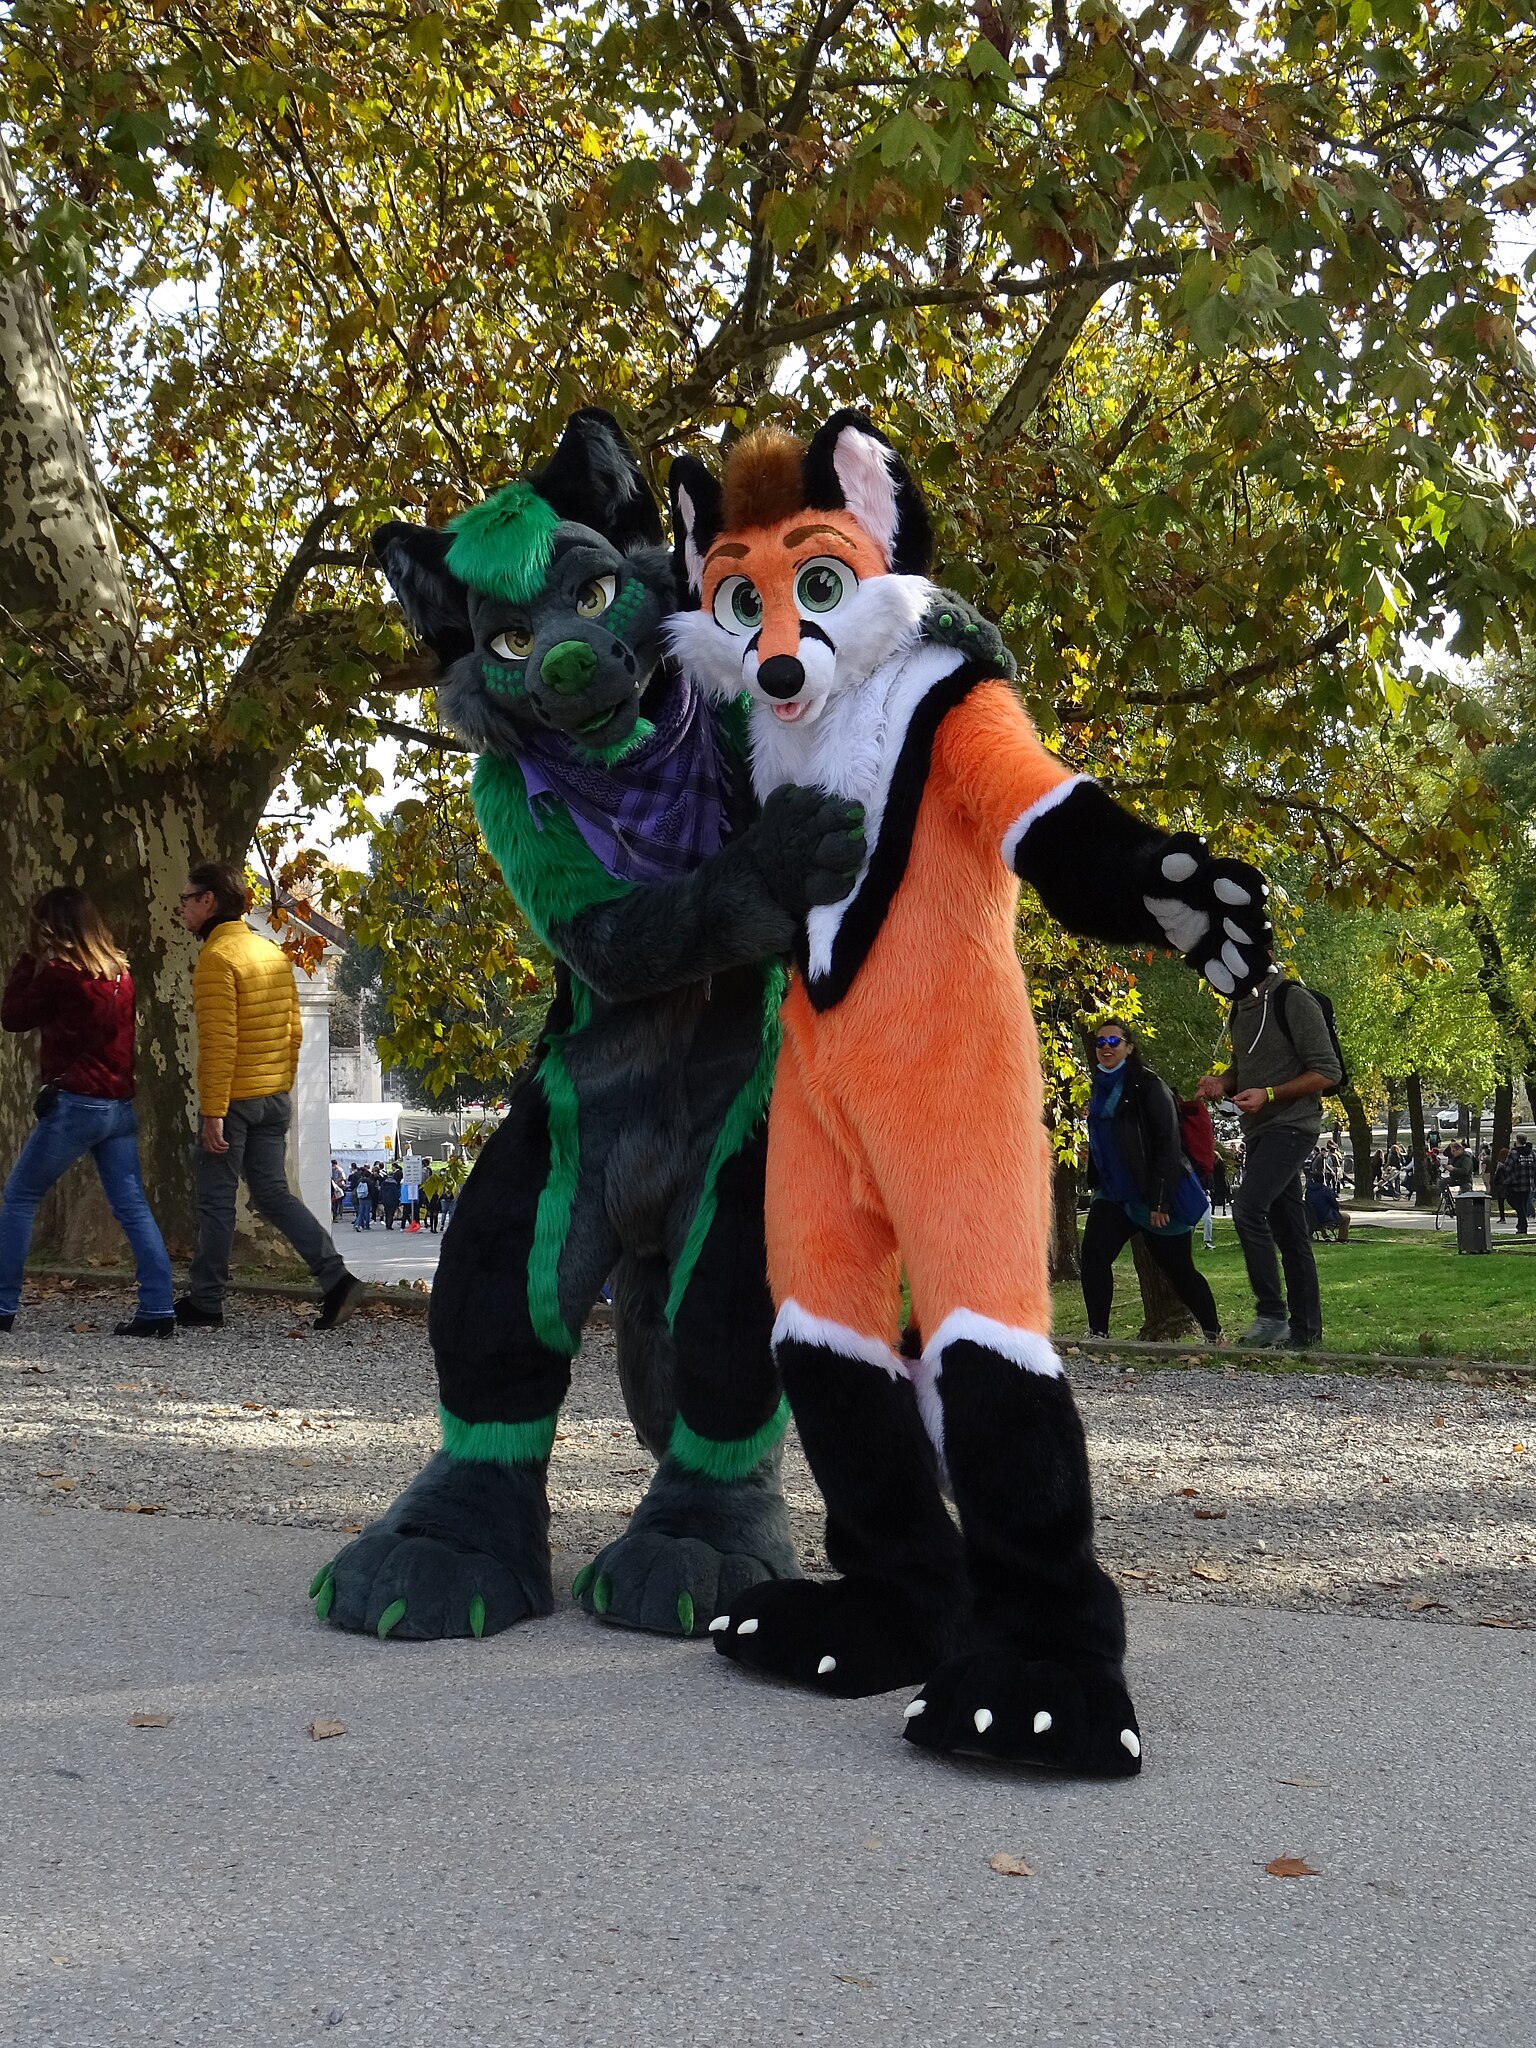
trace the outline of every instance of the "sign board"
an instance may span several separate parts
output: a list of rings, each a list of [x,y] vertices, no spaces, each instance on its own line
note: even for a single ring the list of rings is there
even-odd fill
[[[399,1158],[398,1163],[403,1170],[402,1195],[405,1200],[418,1199],[426,1162],[419,1155],[409,1154]]]

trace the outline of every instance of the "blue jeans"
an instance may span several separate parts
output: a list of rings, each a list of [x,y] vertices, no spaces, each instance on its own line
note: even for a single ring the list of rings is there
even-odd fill
[[[137,1147],[137,1118],[132,1102],[60,1091],[51,1114],[39,1120],[27,1140],[5,1186],[0,1218],[0,1314],[16,1314],[37,1205],[62,1174],[87,1151],[93,1156],[111,1212],[127,1237],[137,1269],[139,1315],[161,1320],[174,1314],[172,1273],[167,1253],[142,1186]]]

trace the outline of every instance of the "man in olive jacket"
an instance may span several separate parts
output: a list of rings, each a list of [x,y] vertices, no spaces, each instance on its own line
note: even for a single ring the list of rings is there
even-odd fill
[[[331,1237],[288,1186],[286,1144],[302,1029],[292,967],[282,951],[244,923],[247,895],[243,879],[230,867],[211,862],[194,865],[179,900],[181,920],[202,942],[192,988],[198,1039],[197,1074],[201,1120],[199,1167],[199,1241],[189,1274],[189,1293],[175,1304],[178,1323],[194,1327],[219,1327],[235,1229],[237,1191],[243,1174],[254,1209],[288,1239],[324,1291],[317,1329],[333,1328],[347,1318],[363,1296],[363,1283],[349,1273]]]
[[[1242,1181],[1232,1202],[1232,1214],[1256,1303],[1256,1319],[1240,1341],[1246,1344],[1307,1348],[1319,1344],[1322,1332],[1320,1292],[1302,1192],[1301,1169],[1322,1131],[1322,1095],[1342,1082],[1342,1069],[1323,1013],[1314,995],[1276,966],[1252,994],[1232,1002],[1229,1015],[1231,1062],[1224,1075],[1206,1075],[1198,1085],[1198,1096],[1208,1102],[1228,1097],[1240,1112],[1246,1145]]]

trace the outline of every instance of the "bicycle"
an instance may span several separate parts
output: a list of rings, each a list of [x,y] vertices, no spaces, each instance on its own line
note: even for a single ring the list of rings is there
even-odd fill
[[[1434,1213],[1434,1228],[1439,1232],[1444,1219],[1448,1218],[1454,1223],[1457,1213],[1455,1203],[1455,1188],[1452,1182],[1447,1180],[1441,1183]]]

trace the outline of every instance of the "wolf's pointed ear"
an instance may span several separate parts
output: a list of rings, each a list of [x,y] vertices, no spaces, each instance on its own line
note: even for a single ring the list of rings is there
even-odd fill
[[[688,606],[698,606],[702,591],[702,569],[705,556],[720,531],[722,522],[722,492],[720,482],[699,459],[683,454],[673,460],[668,479],[673,531],[673,563],[678,586]]]
[[[392,522],[377,529],[371,537],[371,551],[387,579],[413,632],[447,665],[473,650],[475,642],[469,619],[466,585],[446,567],[446,559],[454,534],[402,522]]]
[[[573,413],[549,462],[530,479],[534,490],[549,503],[561,520],[585,525],[604,535],[622,552],[635,545],[660,543],[663,537],[660,513],[624,433],[613,416],[601,408],[587,407]]]
[[[806,453],[803,472],[807,506],[819,510],[847,509],[863,526],[885,555],[889,568],[895,573],[925,574],[932,559],[932,528],[922,495],[894,448],[865,415],[846,408],[833,415],[815,434]]]

